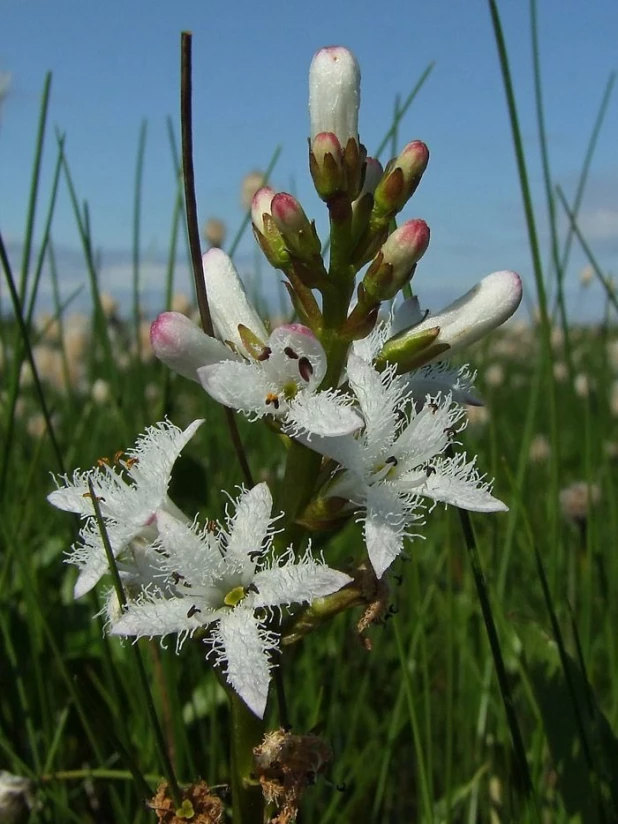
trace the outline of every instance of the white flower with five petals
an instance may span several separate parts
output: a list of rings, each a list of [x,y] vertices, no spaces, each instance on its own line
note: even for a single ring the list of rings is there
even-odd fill
[[[126,560],[132,569],[138,570],[141,562],[133,564],[131,542],[147,543],[156,538],[156,514],[163,510],[184,521],[188,519],[168,496],[168,489],[173,466],[180,453],[204,420],[196,420],[183,431],[167,420],[150,427],[138,439],[134,447],[116,456],[113,462],[102,458],[96,467],[86,471],[76,470],[70,479],[67,475],[53,478],[58,488],[48,495],[48,501],[57,508],[80,515],[86,522],[80,533],[80,539],[68,554],[67,562],[76,564],[80,571],[74,590],[75,597],[81,597],[95,585],[108,569],[107,557],[94,512],[90,491],[91,484],[97,499],[113,553],[117,558],[126,550],[129,556]],[[135,550],[141,556],[140,546],[136,545]]]
[[[422,497],[478,512],[504,511],[508,508],[491,494],[490,486],[479,474],[474,460],[468,461],[464,453],[452,457],[443,455],[459,428],[465,410],[452,402],[451,396],[431,398],[418,410],[403,380],[395,375],[392,366],[380,373],[358,356],[351,354],[347,369],[350,386],[356,397],[365,425],[357,436],[303,439],[307,446],[336,461],[342,466],[328,486],[326,494],[347,499],[360,511],[368,553],[377,577],[381,576],[403,549],[404,537],[412,537],[408,527],[418,518]]]
[[[176,371],[200,383],[209,394],[222,404],[243,412],[254,419],[269,415],[281,421],[290,433],[301,432],[326,436],[349,434],[361,426],[363,422],[352,408],[350,399],[337,390],[319,390],[326,371],[327,357],[323,347],[311,330],[300,324],[288,324],[277,328],[269,336],[261,320],[248,300],[239,277],[229,257],[219,249],[212,249],[203,256],[204,276],[216,339],[208,336],[184,316],[171,312],[162,313],[151,327],[151,342],[157,357]]]
[[[268,619],[274,609],[309,602],[335,592],[351,581],[350,577],[317,561],[308,552],[296,561],[291,550],[271,562],[267,559],[272,543],[272,498],[267,485],[262,483],[248,491],[243,491],[236,503],[235,513],[227,518],[225,528],[186,526],[163,511],[157,516],[166,586],[172,585],[173,593],[152,586],[117,619],[112,621],[110,633],[123,636],[164,636],[177,633],[177,649],[198,630],[208,630],[205,640],[216,663],[222,667],[228,682],[256,715],[262,717],[266,706],[272,663],[271,655],[278,645],[278,635],[268,627]]]

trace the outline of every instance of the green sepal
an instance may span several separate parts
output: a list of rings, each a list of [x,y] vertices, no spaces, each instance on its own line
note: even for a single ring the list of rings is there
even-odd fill
[[[300,322],[304,325],[308,327],[317,335],[322,329],[322,314],[319,306],[311,290],[305,286],[292,270],[288,274],[289,282],[284,281],[284,285],[290,297],[292,304]]]
[[[351,512],[346,512],[345,508],[348,503],[347,499],[333,496],[334,497],[318,498],[312,501],[304,510],[296,520],[297,523],[312,531],[328,530],[339,528],[343,523],[349,519]]]
[[[450,349],[449,344],[438,344],[434,343],[440,332],[440,326],[426,329],[419,333],[415,333],[413,328],[397,335],[387,341],[375,359],[375,365],[378,370],[383,370],[388,363],[396,365],[398,374],[403,374],[422,365],[434,359],[437,355]]]
[[[282,237],[271,215],[266,213],[263,217],[264,225],[264,233],[260,232],[254,225],[252,226],[255,239],[270,264],[275,268],[284,270],[289,263],[290,257]]]

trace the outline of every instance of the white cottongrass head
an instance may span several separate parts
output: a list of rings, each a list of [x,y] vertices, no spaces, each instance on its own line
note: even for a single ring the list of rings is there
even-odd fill
[[[198,630],[204,633],[203,640],[210,648],[208,654],[222,670],[228,682],[256,715],[262,717],[266,707],[273,653],[277,648],[279,637],[270,627],[278,609],[294,604],[311,603],[314,599],[331,594],[352,581],[350,577],[314,559],[309,552],[296,560],[291,549],[276,559],[271,556],[273,527],[271,494],[266,484],[262,483],[248,491],[242,491],[226,518],[225,526],[200,528],[184,524],[162,511],[157,517],[162,555],[162,585],[150,587],[117,618],[111,622],[110,633],[133,637],[177,635],[177,649]]]
[[[333,438],[312,438],[306,445],[338,462],[343,470],[336,473],[327,490],[327,495],[345,498],[358,510],[370,559],[377,576],[381,576],[403,549],[404,537],[411,537],[410,527],[419,517],[422,498],[480,512],[504,511],[508,508],[491,494],[490,484],[484,481],[475,466],[475,459],[468,460],[465,454],[443,455],[463,425],[464,409],[453,402],[451,396],[428,398],[419,410],[402,379],[395,376],[392,366],[380,374],[361,358],[351,354],[347,368],[349,384],[357,400],[364,424],[359,434]]]
[[[161,511],[168,511],[176,517],[186,518],[167,495],[173,466],[180,453],[204,420],[196,420],[183,431],[167,420],[148,428],[138,439],[134,447],[116,455],[114,459],[100,459],[96,467],[87,471],[75,470],[72,476],[65,475],[53,478],[58,488],[48,495],[48,501],[59,509],[77,514],[86,520],[80,534],[80,539],[68,554],[67,562],[76,564],[80,571],[75,587],[75,597],[81,597],[96,584],[107,570],[107,558],[94,511],[90,485],[94,490],[114,555],[118,557],[136,538],[154,539],[156,535],[156,515]]]

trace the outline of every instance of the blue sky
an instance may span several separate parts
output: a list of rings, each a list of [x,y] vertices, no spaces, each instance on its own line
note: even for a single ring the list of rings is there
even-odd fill
[[[66,134],[66,149],[79,195],[89,202],[95,243],[102,252],[104,284],[118,294],[125,284],[130,260],[135,159],[141,120],[148,121],[142,228],[146,280],[156,287],[169,237],[175,186],[165,119],[170,114],[177,124],[180,30],[189,29],[194,33],[194,101],[197,198],[201,222],[213,214],[226,220],[232,235],[242,219],[239,197],[241,180],[248,170],[265,167],[276,145],[284,149],[273,177],[275,187],[293,191],[323,227],[323,208],[312,191],[307,165],[307,72],[313,54],[321,45],[344,44],[356,53],[362,68],[361,138],[371,152],[388,128],[396,94],[406,95],[431,60],[436,66],[401,127],[400,141],[420,138],[430,146],[431,160],[425,178],[403,217],[424,217],[432,228],[432,242],[414,281],[420,294],[454,296],[494,269],[511,268],[520,271],[532,297],[533,282],[505,101],[487,4],[481,0],[435,0],[431,2],[312,2],[159,2],[109,0],[103,4],[65,0],[4,0],[0,38],[0,71],[11,71],[13,84],[2,109],[0,128],[0,229],[16,250],[23,234],[40,94],[46,70],[53,72],[50,130],[44,161],[43,199],[45,203],[55,159],[54,127]],[[546,115],[553,173],[571,196],[605,84],[617,61],[618,6],[614,0],[538,0]],[[580,221],[604,268],[618,272],[618,100],[612,99],[595,158]],[[545,214],[534,109],[528,2],[502,0],[501,13],[515,80],[535,199],[541,224]],[[77,254],[79,242],[68,198],[63,188],[54,223],[54,239],[66,268],[65,289],[85,277]],[[575,253],[571,274],[574,292],[584,257]],[[240,251],[241,262],[252,260],[249,236]]]

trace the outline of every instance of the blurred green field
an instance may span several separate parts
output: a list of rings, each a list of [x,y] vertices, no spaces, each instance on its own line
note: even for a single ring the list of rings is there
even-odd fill
[[[471,408],[462,443],[495,482],[494,493],[511,506],[507,514],[471,517],[473,532],[457,510],[436,508],[388,577],[390,611],[385,622],[369,629],[370,651],[357,634],[358,610],[351,610],[286,651],[282,667],[293,729],[300,732],[319,729],[333,748],[333,763],[303,799],[302,822],[585,822],[618,821],[618,524],[618,328],[615,321],[616,294],[600,263],[591,258],[591,270],[606,290],[600,322],[583,327],[568,317],[562,297],[574,231],[554,236],[560,253],[543,273],[532,219],[529,238],[537,281],[525,284],[530,302],[541,306],[538,320],[517,319],[466,354],[486,407]],[[199,416],[207,419],[176,465],[170,496],[184,509],[205,519],[223,516],[222,492],[243,483],[221,409],[202,390],[155,362],[148,344],[148,319],[140,315],[137,258],[133,312],[120,312],[114,300],[100,291],[87,214],[72,190],[92,298],[92,313],[79,316],[61,302],[50,233],[53,199],[39,189],[35,162],[33,195],[42,215],[26,215],[27,256],[21,261],[0,260],[14,304],[2,303],[0,425],[0,769],[32,780],[31,822],[144,822],[154,820],[134,775],[141,773],[153,792],[162,775],[129,644],[104,636],[100,602],[95,592],[76,602],[71,594],[77,572],[62,561],[77,533],[77,520],[49,506],[45,497],[54,488],[50,474],[87,468],[129,446],[146,426],[167,416],[181,428]],[[227,701],[199,642],[186,643],[180,655],[155,641],[140,641],[164,736],[180,783],[204,779],[227,799],[229,734]],[[275,495],[282,480],[286,444],[261,425],[236,417],[254,478],[268,481]],[[352,523],[336,534],[315,539],[327,561],[343,569],[362,541],[359,527]],[[495,622],[509,693],[499,687],[478,585]],[[37,309],[37,290],[44,263],[56,285],[56,307],[44,314]],[[190,299],[174,295],[172,263],[161,304],[195,312]],[[523,744],[530,775],[525,773],[513,745],[513,717]],[[71,186],[70,168],[60,140],[56,173]],[[177,208],[171,234],[174,261],[183,215]],[[477,549],[485,580],[473,576]],[[525,206],[531,206],[520,167]],[[278,724],[273,708],[267,729]],[[509,721],[504,702],[515,711]]]

